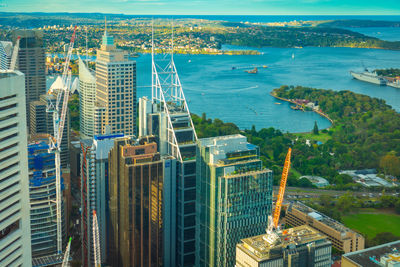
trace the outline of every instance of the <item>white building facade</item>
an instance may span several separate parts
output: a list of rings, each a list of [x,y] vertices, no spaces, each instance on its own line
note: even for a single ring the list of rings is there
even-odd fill
[[[29,196],[27,144],[26,114],[25,97],[25,83],[24,74],[18,71],[0,71],[0,193],[0,266],[32,266],[31,250]]]

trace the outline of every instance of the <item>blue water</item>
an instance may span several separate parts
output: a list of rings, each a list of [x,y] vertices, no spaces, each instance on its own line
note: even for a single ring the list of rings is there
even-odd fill
[[[372,49],[307,47],[302,49],[286,48],[270,48],[258,49],[264,54],[255,56],[201,55],[175,55],[175,61],[189,106],[191,112],[201,115],[204,111],[211,118],[219,118],[226,122],[233,122],[241,128],[249,128],[254,124],[257,128],[272,127],[291,132],[300,132],[311,131],[316,120],[320,128],[330,127],[329,121],[312,112],[304,112],[291,110],[288,103],[275,104],[281,102],[268,95],[270,91],[282,85],[298,85],[337,90],[347,90],[383,99],[396,110],[400,112],[400,89],[386,86],[379,86],[355,80],[350,77],[349,70],[362,71],[364,66],[371,69],[380,68],[400,68],[400,52],[396,51]],[[137,63],[137,96],[151,96],[151,55],[143,55],[135,59]],[[258,74],[249,74],[240,69],[232,70],[232,66],[250,68],[262,65],[268,65],[266,69],[260,68]],[[224,49],[238,49],[238,47],[224,46]]]
[[[391,41],[400,41],[400,27],[369,27],[365,28],[346,28],[349,30],[361,33],[365,35],[378,38],[382,40]]]
[[[263,23],[270,22],[280,22],[291,21],[298,20],[296,21],[325,20],[336,20],[349,19],[372,20],[396,21],[400,21],[400,15],[338,15],[266,15],[262,16],[256,15],[133,15],[128,17],[137,18],[169,18],[174,19],[191,18],[198,19],[215,20],[219,20],[233,22],[259,22]]]

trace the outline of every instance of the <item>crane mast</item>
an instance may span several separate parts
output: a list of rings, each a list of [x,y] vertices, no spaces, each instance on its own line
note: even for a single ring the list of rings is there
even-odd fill
[[[50,148],[49,150],[55,153],[56,186],[56,208],[57,220],[57,249],[58,253],[62,254],[62,231],[61,198],[62,200],[61,191],[61,175],[60,148],[62,140],[64,129],[65,121],[68,105],[68,101],[71,83],[71,73],[69,69],[69,65],[74,45],[76,30],[77,27],[75,26],[74,30],[69,47],[67,55],[65,59],[64,67],[62,77],[62,87],[58,92],[56,96],[56,102],[55,104],[49,101],[46,111],[53,113],[53,120],[54,134],[50,141]],[[60,108],[60,102],[62,98],[61,111]]]
[[[69,266],[68,262],[69,262],[70,253],[70,249],[72,238],[70,237],[64,256],[63,261],[61,266],[64,267],[65,267]]]
[[[20,36],[18,36],[13,51],[9,68],[9,70],[15,70],[16,66],[16,64],[18,56],[20,43]]]
[[[286,157],[282,174],[281,183],[280,182],[279,192],[276,203],[274,213],[273,220],[273,224],[275,228],[277,228],[280,217],[281,209],[287,181],[288,176],[290,167],[291,153],[291,148],[289,148]]]
[[[99,235],[98,222],[96,212],[97,211],[93,210],[93,223],[92,228],[93,232],[93,243],[94,257],[95,267],[97,267],[101,266],[100,244],[99,239]]]

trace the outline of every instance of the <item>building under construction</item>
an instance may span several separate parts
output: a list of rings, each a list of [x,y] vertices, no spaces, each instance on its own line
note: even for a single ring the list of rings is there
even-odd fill
[[[331,251],[332,245],[325,235],[306,225],[304,225],[277,232],[277,239],[271,239],[267,234],[241,239],[242,243],[236,245],[236,267],[269,267],[280,266],[323,267],[331,267]]]
[[[289,206],[290,208],[287,209],[285,218],[288,225],[293,226],[308,225],[316,229],[326,235],[331,242],[333,246],[340,251],[344,251],[346,253],[359,250],[364,248],[365,238],[358,233],[346,227],[342,224],[323,214],[322,214],[300,202],[296,202]]]
[[[55,156],[54,152],[49,152],[49,135],[39,135],[34,137],[28,147],[29,181],[30,203],[31,238],[32,250],[32,257],[35,258],[45,256],[53,255],[57,254],[57,247],[56,196],[56,189]],[[62,215],[63,221],[63,238],[65,238],[65,219]],[[64,208],[61,213],[64,214]]]

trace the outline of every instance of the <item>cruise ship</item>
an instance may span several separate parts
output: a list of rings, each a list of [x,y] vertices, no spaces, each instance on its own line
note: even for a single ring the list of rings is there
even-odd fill
[[[366,69],[364,72],[360,73],[358,73],[351,71],[350,72],[353,78],[363,81],[379,85],[386,85],[386,80],[383,78],[379,76],[378,76],[376,72],[370,72]]]

